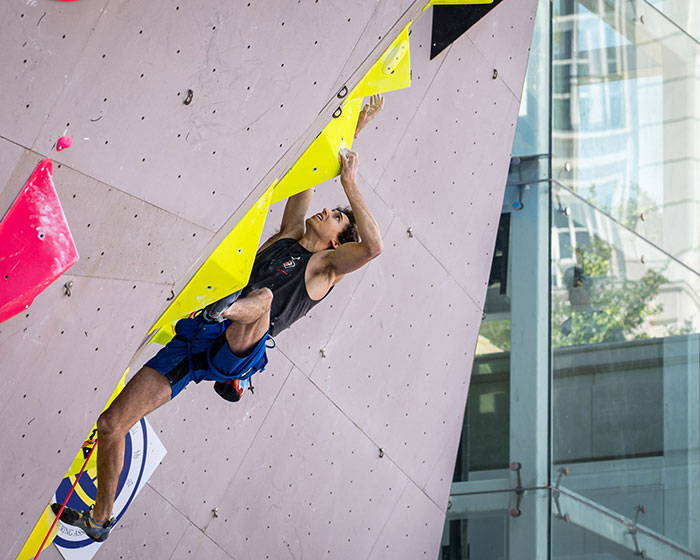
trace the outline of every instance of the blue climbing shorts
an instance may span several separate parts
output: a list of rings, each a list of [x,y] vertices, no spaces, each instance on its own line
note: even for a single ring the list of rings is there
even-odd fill
[[[244,356],[238,356],[231,351],[225,337],[225,329],[232,323],[227,320],[220,323],[206,321],[200,313],[194,317],[179,320],[175,327],[176,336],[150,360],[144,365],[157,371],[166,377],[170,383],[173,399],[192,381],[198,383],[204,380],[209,381],[229,382],[235,379],[244,380],[248,379],[255,373],[263,370],[267,364],[266,349],[266,342],[269,337],[269,332]]]

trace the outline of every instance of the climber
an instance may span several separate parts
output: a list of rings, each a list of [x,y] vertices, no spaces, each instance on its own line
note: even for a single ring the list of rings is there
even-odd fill
[[[97,499],[92,509],[82,512],[66,507],[61,515],[62,522],[79,527],[93,540],[101,542],[107,538],[116,521],[111,515],[119,477],[124,461],[125,436],[136,422],[180,393],[189,382],[214,381],[217,393],[228,400],[240,399],[240,381],[263,369],[267,363],[266,344],[269,338],[287,328],[323,299],[345,275],[360,268],[382,252],[382,243],[379,228],[357,185],[358,155],[346,150],[341,155],[340,181],[351,208],[325,209],[305,219],[313,194],[309,189],[289,198],[283,214],[280,231],[265,242],[258,251],[248,285],[241,292],[212,305],[190,317],[177,321],[175,337],[137,372],[97,422],[99,447],[97,451]],[[361,111],[355,135],[383,108],[383,97],[375,94]],[[53,513],[58,513],[59,504],[52,504]]]

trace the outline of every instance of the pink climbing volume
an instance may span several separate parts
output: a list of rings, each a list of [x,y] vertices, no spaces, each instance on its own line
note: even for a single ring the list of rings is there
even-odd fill
[[[79,256],[52,180],[53,165],[51,159],[44,159],[37,166],[20,193],[0,223],[0,323],[29,307],[39,293],[47,287],[77,261]]]

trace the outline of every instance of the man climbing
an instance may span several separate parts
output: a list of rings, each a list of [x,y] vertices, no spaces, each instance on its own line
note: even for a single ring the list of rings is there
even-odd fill
[[[266,340],[287,328],[323,299],[345,275],[364,266],[383,251],[380,230],[357,185],[358,156],[353,152],[342,152],[341,183],[351,208],[325,209],[305,219],[312,197],[311,188],[288,199],[283,215],[280,231],[265,242],[258,251],[248,285],[241,292],[209,306],[193,316],[177,321],[175,337],[137,372],[97,422],[99,443],[97,455],[97,500],[90,510],[82,512],[66,507],[61,515],[62,522],[79,527],[93,540],[101,542],[107,538],[116,521],[111,515],[119,477],[123,465],[126,434],[136,422],[180,393],[189,382],[214,381],[217,393],[229,400],[238,400],[241,392],[240,382],[266,366]],[[361,111],[355,135],[383,108],[383,98],[375,94]],[[52,508],[56,514],[60,504],[53,504]]]

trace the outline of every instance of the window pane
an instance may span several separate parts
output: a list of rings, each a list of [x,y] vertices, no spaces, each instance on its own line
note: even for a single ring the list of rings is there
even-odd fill
[[[568,224],[553,227],[552,244],[561,243],[561,230],[575,231],[576,246],[572,258],[553,257],[564,254],[552,247],[551,322],[553,386],[553,472],[563,465],[571,470],[561,485],[627,518],[633,518],[636,505],[645,504],[648,510],[639,523],[696,553],[700,553],[698,506],[700,502],[700,385],[700,276],[566,189],[553,186],[553,214],[559,213],[558,224],[565,218]]]
[[[553,178],[574,190],[602,210],[700,272],[700,187],[700,160],[697,154],[700,132],[700,45],[674,22],[643,0],[618,0],[614,2],[566,1],[555,1],[552,120]],[[700,12],[696,3],[685,0],[655,0],[655,4],[673,17],[678,17],[700,30]]]

